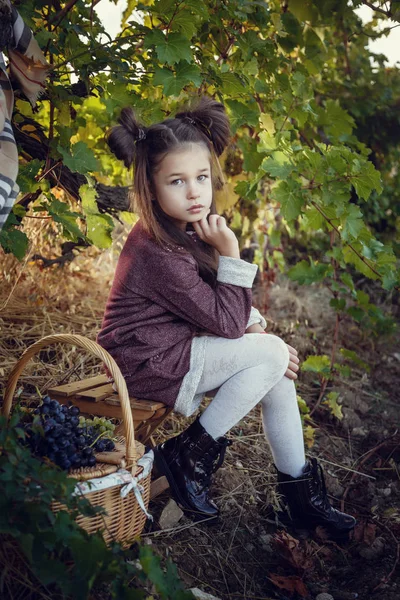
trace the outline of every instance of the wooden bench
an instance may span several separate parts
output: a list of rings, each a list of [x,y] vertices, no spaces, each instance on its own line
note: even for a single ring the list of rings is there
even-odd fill
[[[118,396],[108,381],[105,374],[90,378],[50,388],[46,391],[51,398],[56,400],[62,404],[69,404],[70,402],[79,407],[82,414],[111,418],[122,419],[122,413]],[[143,444],[151,447],[155,445],[153,434],[170,413],[172,409],[161,402],[131,398],[130,402],[135,430],[135,438]],[[150,498],[153,498],[169,487],[166,479],[164,476],[152,481]]]

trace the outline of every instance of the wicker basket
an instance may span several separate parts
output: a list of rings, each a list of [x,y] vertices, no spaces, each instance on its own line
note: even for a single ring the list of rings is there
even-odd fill
[[[6,386],[2,414],[8,417],[10,412],[17,382],[22,371],[31,358],[43,348],[55,343],[61,343],[70,344],[88,351],[102,360],[113,376],[121,404],[123,419],[126,469],[136,478],[142,469],[137,467],[137,461],[144,453],[144,446],[134,440],[134,429],[129,397],[125,381],[114,359],[97,343],[79,335],[63,334],[55,334],[43,338],[26,349],[10,374]],[[129,493],[122,499],[121,494],[121,484],[103,490],[90,492],[84,496],[95,506],[101,505],[106,511],[108,515],[97,515],[93,517],[78,516],[77,523],[89,533],[104,529],[103,535],[106,542],[116,541],[125,546],[141,533],[147,517],[140,507],[134,493]],[[86,468],[73,471],[69,475],[79,480],[87,480],[105,476],[118,470],[118,466],[109,464],[98,463],[92,468]],[[142,496],[144,504],[147,510],[150,494],[150,482],[151,472],[139,482],[143,489]],[[55,502],[52,509],[56,512],[65,507]]]

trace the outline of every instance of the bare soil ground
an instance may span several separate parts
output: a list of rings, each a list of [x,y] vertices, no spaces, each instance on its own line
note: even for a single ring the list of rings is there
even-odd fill
[[[315,440],[307,455],[318,457],[324,468],[328,492],[334,505],[356,516],[359,522],[350,541],[340,543],[327,539],[323,530],[301,538],[278,521],[273,508],[278,506],[274,471],[257,408],[228,433],[234,444],[228,449],[224,465],[215,476],[213,491],[222,513],[218,524],[194,523],[184,516],[172,529],[162,531],[158,521],[169,495],[159,496],[150,507],[155,519],[146,526],[142,539],[163,557],[173,559],[187,588],[197,587],[223,600],[244,599],[312,599],[327,591],[335,600],[374,599],[398,600],[400,593],[398,574],[400,529],[400,436],[399,432],[400,356],[396,339],[379,339],[351,323],[341,322],[338,345],[355,351],[370,367],[370,373],[353,364],[350,377],[338,377],[328,385],[326,392],[339,391],[344,417],[338,420],[322,401],[309,422],[315,429]],[[44,335],[56,332],[80,333],[93,339],[99,327],[111,279],[113,258],[93,259],[89,261],[45,270],[29,264],[14,266],[0,298],[0,375],[4,377],[25,348]],[[282,278],[270,288],[266,297],[263,286],[255,290],[255,303],[262,310],[268,309],[268,328],[297,348],[303,361],[310,354],[331,354],[335,317],[329,305],[330,296],[325,290],[311,286],[298,287]],[[26,371],[20,382],[33,389],[45,383],[60,381],[67,372],[72,379],[95,374],[99,367],[92,358],[80,359],[78,367],[70,350],[58,348],[41,355]],[[320,382],[315,374],[303,372],[298,383],[298,391],[312,411],[320,395]],[[188,425],[187,419],[173,417],[158,434],[158,441],[177,433]]]

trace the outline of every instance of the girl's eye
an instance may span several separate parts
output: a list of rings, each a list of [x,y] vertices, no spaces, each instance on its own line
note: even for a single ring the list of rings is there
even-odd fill
[[[174,180],[170,183],[173,185],[177,185],[180,181],[181,183],[182,179],[177,179],[175,180]]]
[[[208,178],[208,176],[203,174],[201,175],[197,178],[201,181],[203,181]]]

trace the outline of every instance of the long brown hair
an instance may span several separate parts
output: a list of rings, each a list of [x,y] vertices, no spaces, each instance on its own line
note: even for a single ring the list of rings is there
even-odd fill
[[[223,184],[222,174],[218,159],[228,144],[230,136],[229,122],[223,105],[213,99],[203,96],[195,107],[176,114],[175,118],[170,118],[147,127],[139,123],[132,108],[128,107],[122,109],[118,124],[108,132],[106,139],[112,151],[118,159],[122,160],[127,168],[134,166],[133,198],[132,209],[139,214],[144,228],[159,245],[174,245],[179,251],[179,247],[192,254],[198,263],[200,275],[211,284],[215,283],[218,255],[217,251],[211,246],[199,240],[195,243],[190,235],[180,229],[161,208],[155,197],[153,179],[153,173],[168,152],[175,150],[186,143],[197,143],[207,147],[210,153],[213,190],[219,189]],[[216,214],[215,200],[213,196],[209,214]]]

